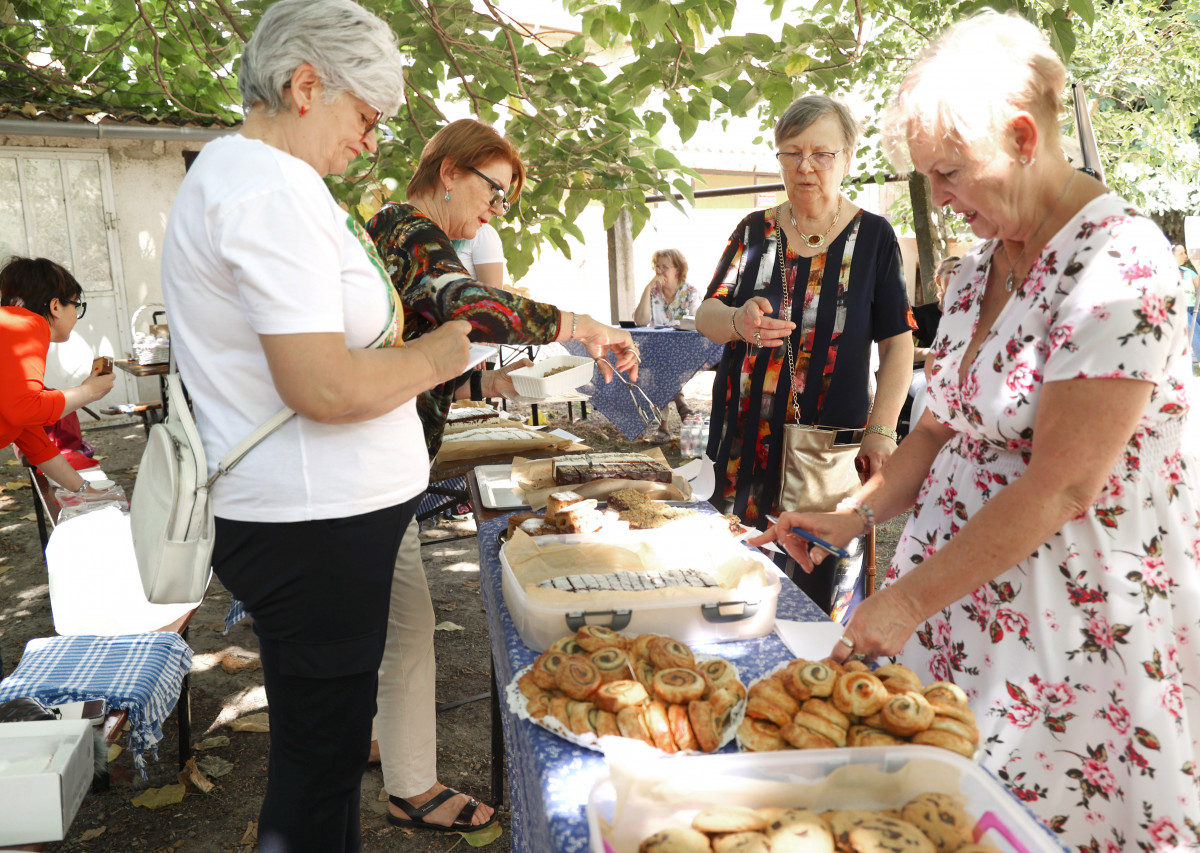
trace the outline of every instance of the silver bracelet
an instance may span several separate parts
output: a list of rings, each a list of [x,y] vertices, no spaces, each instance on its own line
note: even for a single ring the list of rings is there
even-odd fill
[[[870,507],[853,498],[846,498],[838,503],[836,508],[839,510],[850,509],[856,514],[868,530],[873,529],[876,525],[874,512]]]
[[[736,328],[736,313],[738,309],[735,307],[733,312],[731,315],[731,327],[733,334],[744,342],[749,343],[751,342]]]
[[[572,322],[570,335],[569,340],[574,340],[576,335],[578,316],[578,312],[572,311]]]

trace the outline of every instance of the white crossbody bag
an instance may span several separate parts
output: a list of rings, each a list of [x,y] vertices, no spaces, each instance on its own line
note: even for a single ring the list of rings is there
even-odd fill
[[[168,413],[164,421],[152,426],[142,455],[131,501],[130,517],[135,554],[145,594],[151,603],[197,603],[202,600],[212,575],[211,558],[214,541],[214,516],[209,494],[218,477],[232,469],[252,449],[296,414],[286,406],[223,457],[212,477],[208,477],[205,453],[178,373],[173,370],[166,376]]]

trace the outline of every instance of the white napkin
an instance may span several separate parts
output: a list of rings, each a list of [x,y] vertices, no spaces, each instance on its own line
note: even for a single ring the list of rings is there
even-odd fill
[[[792,653],[794,657],[809,660],[819,660],[829,656],[838,640],[845,630],[842,624],[831,622],[800,622],[789,620],[776,619],[775,628],[777,634]]]
[[[712,495],[715,489],[715,472],[713,462],[705,456],[691,460],[678,468],[674,472],[689,482],[695,500],[708,500]]]

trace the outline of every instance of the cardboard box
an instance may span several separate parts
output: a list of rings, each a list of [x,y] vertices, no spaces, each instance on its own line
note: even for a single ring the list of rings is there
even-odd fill
[[[87,719],[6,723],[0,726],[0,801],[3,805],[4,817],[0,822],[0,846],[63,840],[80,805],[90,787],[93,775],[93,728]]]

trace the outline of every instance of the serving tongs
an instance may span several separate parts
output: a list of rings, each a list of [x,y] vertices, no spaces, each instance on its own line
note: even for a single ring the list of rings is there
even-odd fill
[[[662,414],[658,407],[654,405],[646,393],[633,381],[616,370],[614,363],[604,358],[593,356],[593,360],[598,363],[603,362],[609,369],[613,376],[624,384],[631,398],[635,410],[646,427],[659,423],[664,419]]]

